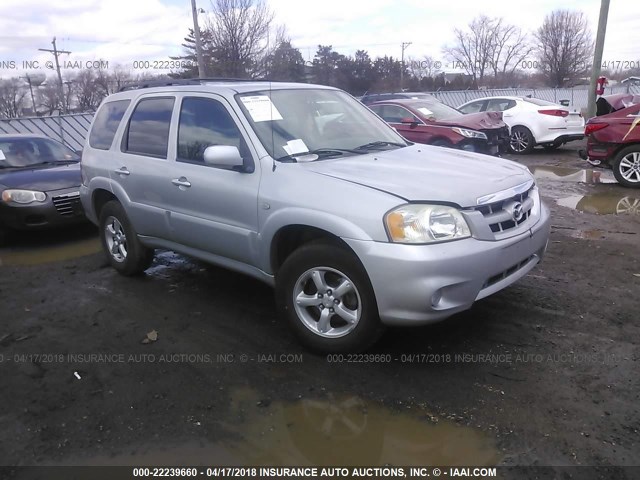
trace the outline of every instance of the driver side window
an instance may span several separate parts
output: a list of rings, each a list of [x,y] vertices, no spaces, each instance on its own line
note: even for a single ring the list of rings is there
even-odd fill
[[[235,122],[224,106],[219,102],[213,99],[197,97],[185,97],[182,102],[179,121],[178,132],[177,161],[204,164],[204,151],[207,147],[216,145],[235,146],[246,163],[250,158],[249,150]]]

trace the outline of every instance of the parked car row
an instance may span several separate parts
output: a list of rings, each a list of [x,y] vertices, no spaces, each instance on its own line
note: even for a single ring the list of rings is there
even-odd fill
[[[393,126],[406,138],[411,141],[496,155],[507,150],[513,153],[524,154],[531,152],[534,147],[539,145],[549,150],[557,148],[565,143],[584,138],[584,120],[580,112],[572,111],[567,107],[535,98],[506,96],[502,97],[486,97],[465,103],[456,109],[446,105],[429,94],[413,92],[369,94],[361,98],[362,102]]]

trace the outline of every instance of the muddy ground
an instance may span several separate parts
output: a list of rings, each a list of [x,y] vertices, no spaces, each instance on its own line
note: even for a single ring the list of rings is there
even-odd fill
[[[11,247],[0,249],[0,465],[198,464],[281,465],[333,464],[352,465],[638,465],[640,457],[640,190],[625,189],[613,182],[610,171],[585,171],[575,143],[555,152],[538,151],[525,157],[512,157],[532,168],[553,215],[551,240],[545,261],[523,280],[444,323],[422,328],[390,330],[367,358],[329,359],[304,352],[276,314],[271,290],[259,282],[167,252],[161,252],[144,278],[124,278],[106,266],[92,227],[34,236],[21,235]],[[588,471],[573,476],[588,479]]]

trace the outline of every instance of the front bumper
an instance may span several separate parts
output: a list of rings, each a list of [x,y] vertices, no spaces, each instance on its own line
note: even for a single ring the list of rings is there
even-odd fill
[[[380,317],[383,323],[389,325],[416,325],[436,322],[471,307],[473,303],[508,286],[524,276],[541,260],[546,250],[550,229],[549,209],[542,204],[540,218],[535,225],[521,234],[504,240],[494,241],[484,241],[473,238],[431,245],[409,245],[345,239],[361,260],[370,278],[376,297]]]
[[[38,230],[80,223],[86,220],[78,196],[78,187],[48,192],[45,202],[22,205],[13,203],[9,204],[0,201],[0,225],[15,230]]]

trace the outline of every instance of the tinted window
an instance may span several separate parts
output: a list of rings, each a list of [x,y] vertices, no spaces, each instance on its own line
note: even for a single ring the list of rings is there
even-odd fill
[[[467,105],[461,108],[459,110],[465,114],[474,113],[480,112],[485,101],[479,101]]]
[[[208,146],[217,145],[227,145],[237,147],[244,159],[247,154],[241,135],[234,121],[225,108],[220,102],[214,100],[202,98],[185,98],[182,102],[180,114],[178,138],[178,161],[204,162],[203,155],[204,151]]]
[[[513,108],[516,104],[515,100],[505,99],[493,99],[489,101],[486,111],[504,111],[508,109]]]
[[[406,118],[410,118],[414,121],[422,123],[421,121],[410,112],[404,108],[398,106],[392,105],[383,105],[374,110],[377,113],[386,121],[390,123],[402,123],[402,120]]]
[[[144,155],[166,158],[167,154],[168,140],[171,119],[174,102],[174,98],[148,98],[140,101],[137,105],[130,119],[124,146],[124,151]]]
[[[111,145],[117,129],[124,114],[131,100],[121,100],[106,103],[101,107],[96,116],[94,122],[89,139],[89,143],[91,147],[98,149],[108,150]]]

